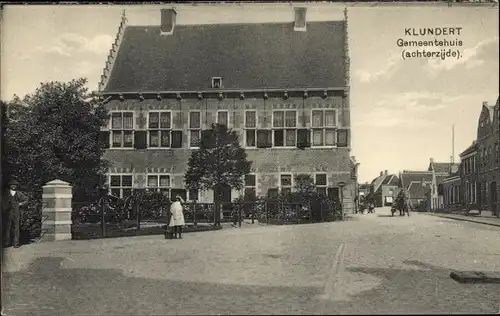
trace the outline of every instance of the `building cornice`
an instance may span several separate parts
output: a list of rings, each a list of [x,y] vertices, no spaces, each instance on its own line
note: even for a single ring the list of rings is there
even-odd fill
[[[154,99],[158,100],[165,99],[200,99],[217,99],[221,100],[226,99],[233,99],[260,98],[264,99],[273,98],[281,98],[285,99],[292,98],[301,98],[305,99],[311,97],[317,97],[326,98],[336,96],[344,96],[349,92],[349,87],[344,86],[342,87],[313,88],[292,88],[270,89],[211,89],[200,91],[151,91],[107,92],[99,91],[100,96],[105,96],[123,101],[129,99],[137,99],[141,100]]]
[[[108,55],[105,66],[103,70],[103,74],[101,76],[101,80],[98,85],[98,90],[101,91],[105,88],[108,82],[120,45],[122,41],[123,35],[126,27],[127,21],[125,9],[122,14],[121,21],[118,28],[114,43],[113,43]]]

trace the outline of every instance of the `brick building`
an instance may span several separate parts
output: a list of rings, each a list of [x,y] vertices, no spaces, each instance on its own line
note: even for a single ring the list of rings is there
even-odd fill
[[[456,172],[443,179],[441,186],[442,186],[443,198],[443,205],[442,209],[448,211],[455,211],[463,208],[463,204],[462,193],[461,187],[462,189],[462,183],[461,179],[460,172]]]
[[[295,175],[307,173],[313,176],[319,191],[326,192],[335,198],[339,196],[338,182],[345,182],[344,203],[346,211],[352,210],[355,181],[351,177],[353,165],[350,156],[349,59],[348,55],[347,12],[343,21],[307,22],[305,8],[295,8],[295,20],[287,23],[176,25],[176,10],[166,9],[157,12],[161,17],[160,25],[136,26],[127,25],[127,18],[123,17],[106,63],[99,89],[111,116],[109,126],[102,127],[101,140],[108,145],[105,157],[111,164],[108,180],[112,191],[120,197],[129,194],[133,189],[158,188],[172,194],[184,194],[188,200],[213,201],[213,192],[185,192],[184,187],[184,175],[191,152],[197,149],[202,130],[210,127],[212,123],[226,124],[240,134],[240,144],[245,148],[252,165],[252,174],[246,177],[245,191],[255,192],[260,196],[293,189]],[[225,200],[231,200],[244,193],[226,188]]]
[[[478,120],[477,139],[477,156],[478,158],[477,175],[479,196],[478,205],[481,211],[490,211],[494,214],[500,216],[500,208],[499,204],[500,198],[500,156],[499,147],[500,141],[499,98],[495,105],[488,105],[487,102],[483,102],[482,109]]]
[[[427,194],[431,189],[433,182],[433,175],[432,171],[415,171],[403,170],[403,172],[399,174],[400,182],[399,187],[407,192],[409,196],[412,207],[416,208],[424,203],[427,211],[428,206],[427,202],[428,198]]]
[[[475,140],[471,145],[460,154],[461,164],[460,172],[461,184],[461,194],[462,202],[466,209],[471,210],[478,209],[478,189],[477,166],[477,144]]]
[[[434,162],[434,158],[430,158],[429,166],[426,171],[412,171],[404,170],[400,175],[400,187],[406,190],[409,194],[413,207],[417,207],[417,205],[422,205],[427,211],[442,209],[444,204],[443,198],[444,196],[443,187],[443,181],[452,174],[453,174],[459,171],[459,164],[449,163],[442,163]]]
[[[389,174],[387,170],[385,170],[380,172],[380,175],[371,182],[370,187],[370,197],[374,202],[376,207],[379,207],[391,205],[396,196],[399,192],[397,189],[399,185],[399,178],[393,174]]]

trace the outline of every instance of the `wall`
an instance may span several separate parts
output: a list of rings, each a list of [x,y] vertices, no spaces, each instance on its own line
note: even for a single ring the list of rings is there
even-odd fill
[[[285,100],[281,98],[259,99],[239,99],[175,100],[170,99],[156,100],[112,100],[106,105],[109,110],[134,110],[135,130],[146,130],[147,110],[171,110],[172,128],[185,131],[183,138],[183,148],[175,149],[107,149],[104,158],[111,162],[110,173],[134,173],[134,187],[142,188],[146,186],[146,175],[151,172],[172,174],[172,188],[184,188],[183,177],[191,153],[187,135],[189,110],[198,110],[202,111],[202,129],[206,128],[216,121],[217,110],[229,110],[229,127],[240,133],[240,145],[244,145],[243,131],[245,110],[257,110],[257,126],[262,129],[271,128],[271,114],[273,110],[294,109],[298,111],[297,126],[307,128],[311,127],[311,109],[320,108],[331,108],[337,111],[337,127],[350,129],[349,109],[346,96],[340,95],[326,98],[310,97],[306,99],[292,98]],[[270,148],[262,149],[250,148],[246,150],[248,157],[252,162],[252,172],[257,173],[257,193],[264,196],[269,188],[278,186],[278,181],[281,173],[307,173],[312,174],[316,172],[327,173],[327,185],[334,188],[340,180],[348,183],[344,190],[346,209],[353,198],[355,189],[354,181],[350,177],[350,147],[345,148]],[[211,194],[204,192],[201,200],[211,201]],[[239,193],[233,191],[233,197]]]
[[[478,127],[478,137],[477,141],[478,153],[478,173],[477,177],[478,183],[478,205],[480,210],[485,211],[491,211],[500,216],[500,208],[498,204],[500,200],[500,159],[496,160],[495,146],[500,143],[500,136],[498,126],[494,125],[499,123],[497,122],[493,124],[486,124],[482,129],[480,123]],[[479,122],[489,119],[488,109],[484,108],[480,116]],[[486,162],[484,158],[484,150],[488,151],[490,149],[492,150],[487,156]],[[496,192],[491,192],[492,183],[496,183]],[[496,203],[494,203],[495,199],[494,195],[496,195]],[[492,129],[493,125],[497,129]]]

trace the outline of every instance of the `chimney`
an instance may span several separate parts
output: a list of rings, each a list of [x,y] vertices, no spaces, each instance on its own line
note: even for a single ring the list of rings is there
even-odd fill
[[[384,172],[382,170],[380,173],[380,176],[383,176],[384,174]]]
[[[483,106],[488,106],[488,102],[486,101],[484,101],[482,102]]]
[[[434,162],[433,158],[430,158],[430,162],[431,164],[434,163]]]
[[[169,35],[173,34],[174,29],[176,22],[176,12],[173,8],[171,9],[162,9],[161,12],[161,26],[160,24],[161,35]]]
[[[388,170],[385,170],[384,173],[385,176],[389,175],[388,174]]]
[[[307,8],[303,7],[296,7],[295,9],[294,7],[295,16],[294,31],[306,31],[306,12]]]

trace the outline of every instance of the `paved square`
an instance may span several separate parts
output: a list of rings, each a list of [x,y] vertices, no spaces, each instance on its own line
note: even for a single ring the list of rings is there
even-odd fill
[[[183,240],[166,240],[161,236],[153,236],[35,244],[7,250],[3,277],[4,313],[8,315],[89,315],[118,314],[122,315],[153,314],[301,314],[498,313],[500,305],[500,284],[460,284],[449,277],[452,271],[483,271],[500,272],[500,228],[491,226],[414,213],[409,217],[388,217],[389,209],[377,209],[376,214],[354,215],[354,219],[342,222],[292,226],[264,226],[256,224],[254,228],[242,229],[234,228],[218,231],[186,234]]]

